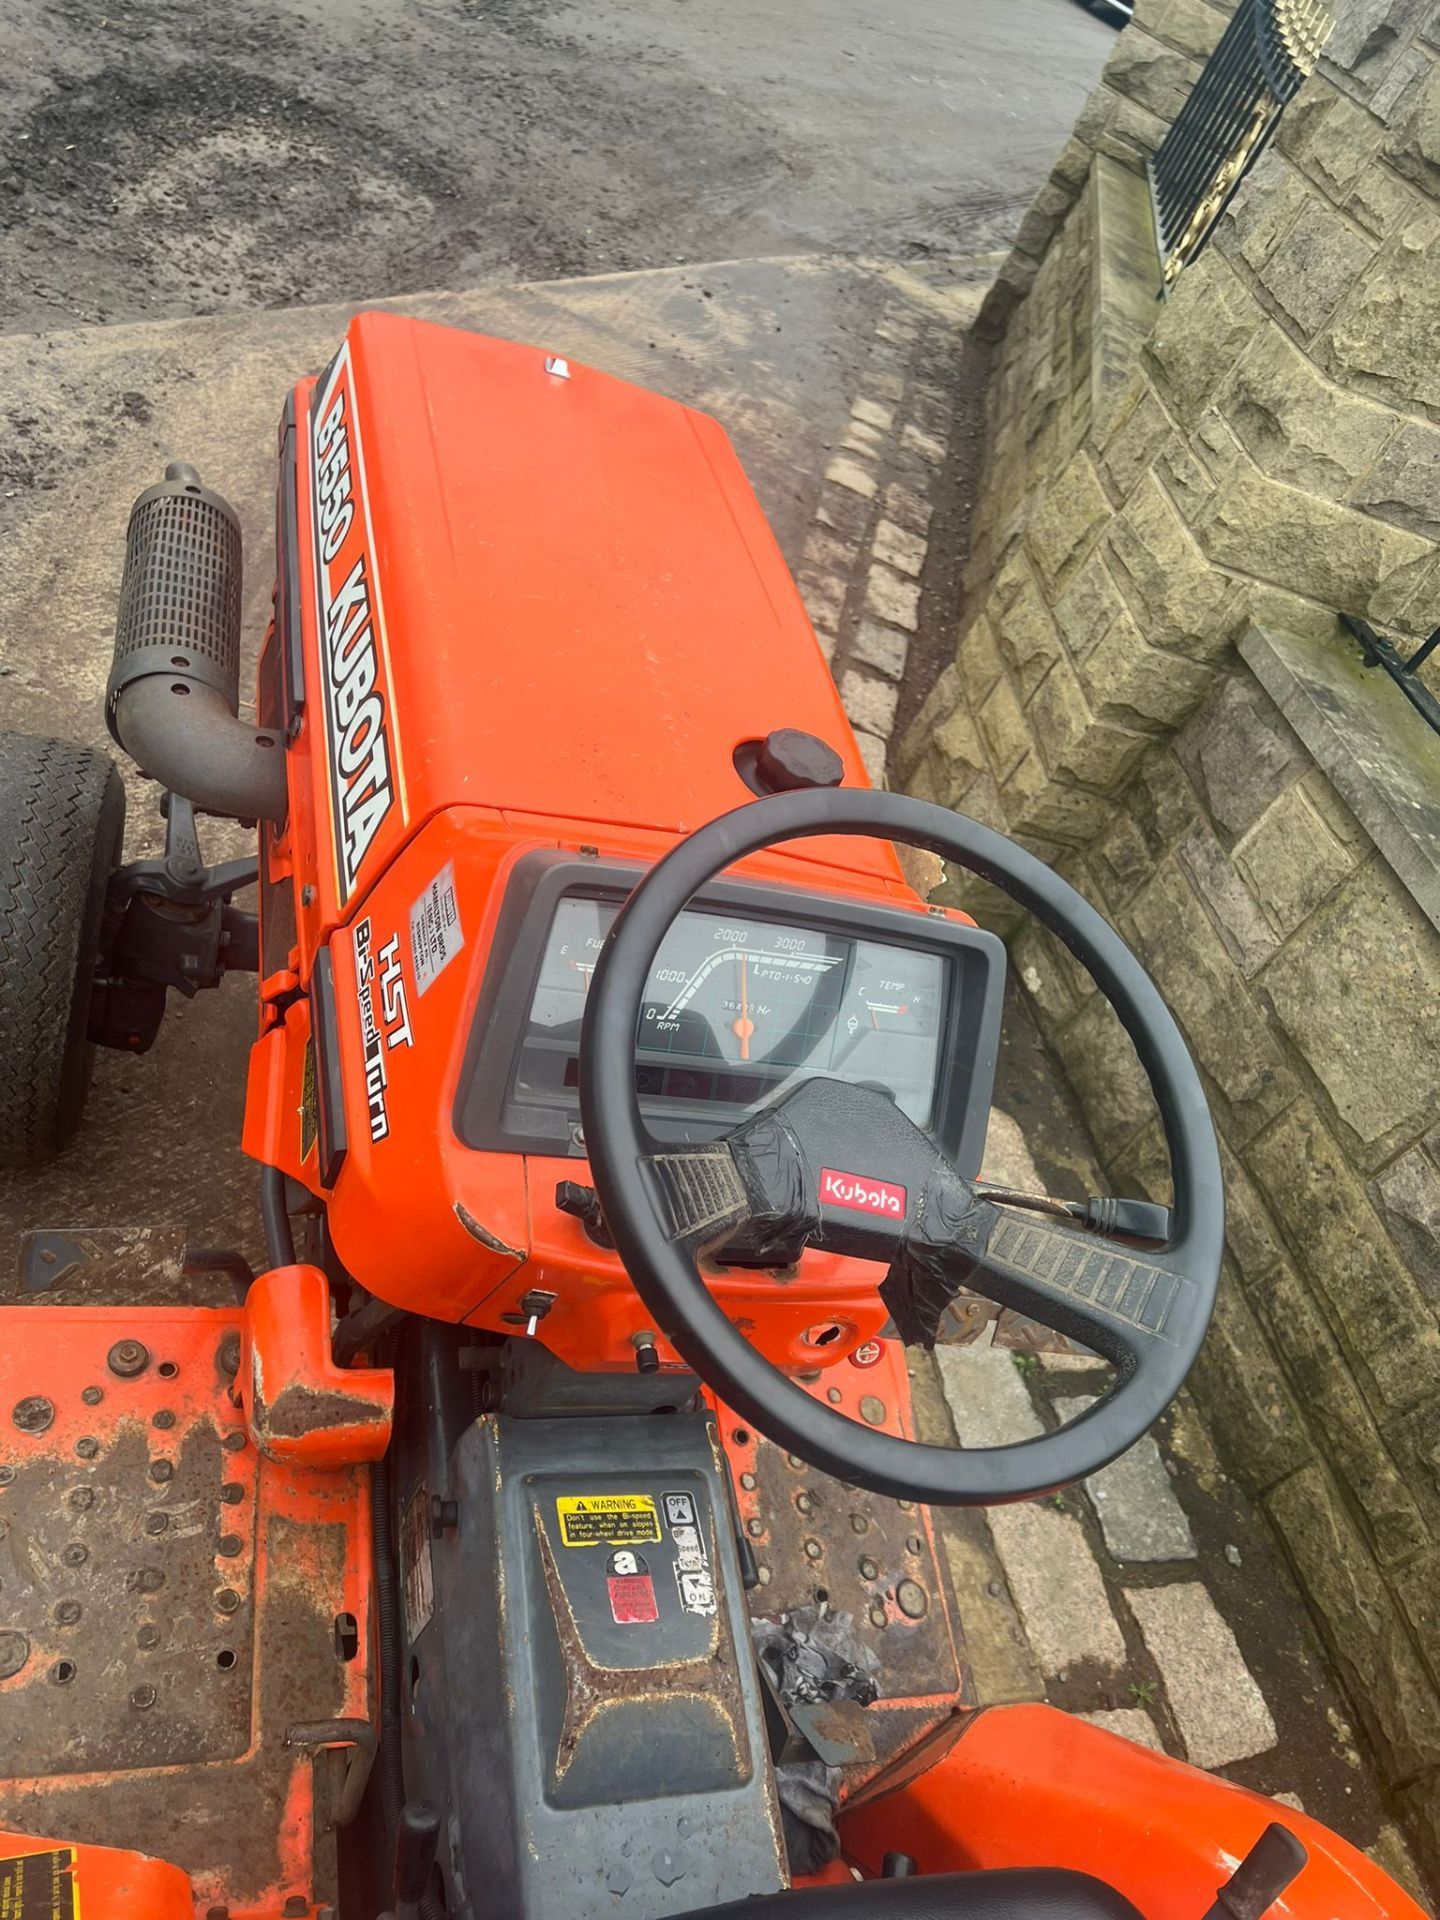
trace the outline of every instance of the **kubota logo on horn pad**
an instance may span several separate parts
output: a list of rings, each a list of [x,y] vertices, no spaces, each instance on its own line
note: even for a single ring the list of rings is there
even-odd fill
[[[822,1203],[895,1219],[904,1219],[907,1205],[907,1189],[902,1186],[876,1180],[868,1176],[824,1168],[820,1177],[820,1199]]]

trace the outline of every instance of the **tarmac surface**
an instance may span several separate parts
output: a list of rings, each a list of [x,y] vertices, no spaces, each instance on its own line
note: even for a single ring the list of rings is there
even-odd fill
[[[0,328],[19,330],[390,297],[441,287],[483,287],[721,258],[836,251],[909,262],[1003,246],[1047,172],[1114,40],[1114,27],[1067,0],[643,0],[50,0],[0,0]]]

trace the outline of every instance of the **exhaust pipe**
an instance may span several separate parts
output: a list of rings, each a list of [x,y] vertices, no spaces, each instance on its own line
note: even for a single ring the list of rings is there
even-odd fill
[[[226,500],[203,487],[195,470],[181,461],[168,464],[164,481],[140,494],[131,512],[106,708],[110,734],[145,773],[208,814],[283,823],[287,810],[284,737],[275,730],[250,726],[238,718],[242,555],[239,521]]]

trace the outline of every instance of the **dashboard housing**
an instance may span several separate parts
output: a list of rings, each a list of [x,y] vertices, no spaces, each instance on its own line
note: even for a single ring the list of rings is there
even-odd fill
[[[641,877],[640,869],[620,863],[539,851],[519,861],[507,888],[467,1046],[453,1113],[455,1132],[466,1145],[481,1150],[585,1156],[577,1090],[562,1099],[527,1097],[518,1084],[529,1019],[555,912],[563,900],[576,897],[619,906]],[[864,901],[743,881],[720,881],[705,889],[690,906],[938,957],[944,969],[943,1004],[939,1012],[933,1105],[925,1129],[966,1178],[979,1175],[1001,1026],[1005,972],[1004,945],[992,934],[954,920]],[[745,1107],[688,1105],[645,1098],[641,1107],[656,1141],[672,1143],[714,1139],[737,1121]]]

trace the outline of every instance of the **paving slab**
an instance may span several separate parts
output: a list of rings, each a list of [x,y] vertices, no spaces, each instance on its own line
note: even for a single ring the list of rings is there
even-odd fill
[[[1079,1715],[1079,1719],[1154,1751],[1163,1751],[1163,1744],[1152,1719],[1144,1709],[1136,1708],[1103,1710]]]
[[[1160,1562],[1197,1559],[1195,1540],[1154,1437],[1148,1434],[1115,1461],[1083,1483],[1093,1504],[1109,1551],[1121,1562]],[[1062,1421],[1068,1423],[1095,1403],[1096,1395],[1057,1398],[1054,1405]]]
[[[978,1447],[1012,1444],[1043,1434],[1044,1428],[1012,1353],[986,1343],[960,1347],[940,1346],[935,1351],[942,1387],[961,1446]]]
[[[1127,1662],[1126,1646],[1101,1573],[1078,1519],[1049,1505],[1022,1504],[990,1509],[986,1519],[1038,1664],[1052,1680],[1080,1665],[1118,1673]]]
[[[1278,1740],[1275,1723],[1259,1687],[1247,1666],[1234,1636],[1205,1587],[1196,1581],[1127,1592],[1126,1598],[1164,1682],[1170,1705],[1190,1760],[1200,1767],[1219,1768],[1270,1750]]]

